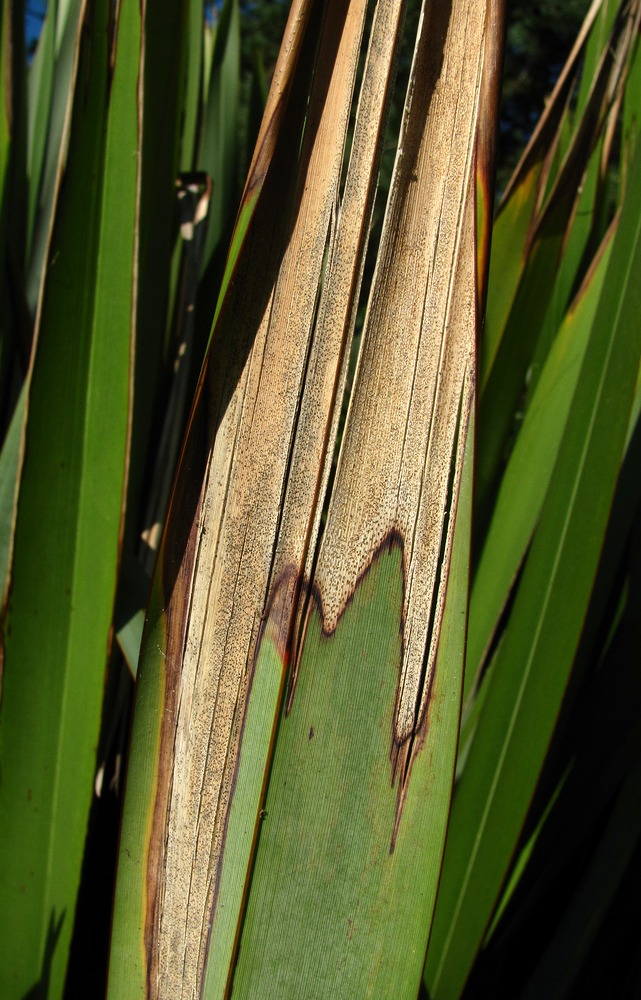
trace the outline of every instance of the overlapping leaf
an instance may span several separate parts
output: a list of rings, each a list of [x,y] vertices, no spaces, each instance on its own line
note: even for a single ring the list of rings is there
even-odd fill
[[[319,977],[319,960],[346,969],[345,988],[368,996],[387,990],[397,974],[392,913],[400,916],[395,935],[413,934],[412,961],[405,964],[399,996],[416,994],[435,892],[452,771],[464,629],[469,491],[452,556],[459,494],[473,397],[476,297],[473,194],[475,135],[486,26],[485,3],[423,13],[384,234],[323,545],[316,545],[356,310],[402,4],[382,1],[375,11],[344,186],[341,171],[366,7],[314,4],[306,34],[297,29],[304,6],[294,10],[248,183],[212,340],[184,452],[155,581],[140,673],[112,950],[111,995],[183,996],[204,988],[206,996],[285,995],[292,990],[331,996],[331,980]],[[331,863],[303,833],[324,789],[339,792],[346,769],[373,782],[360,804],[353,848],[328,884],[321,871],[305,883],[277,878],[272,845],[296,841],[311,866]],[[279,962],[283,925],[260,916],[262,905],[287,915],[298,927],[299,944],[287,963]],[[310,803],[282,794],[280,778],[294,762]],[[287,108],[280,89],[301,38],[303,47]],[[439,819],[417,853],[417,836],[429,823],[425,799],[432,796]],[[344,799],[322,812],[329,837],[347,805]],[[371,867],[361,924],[352,894]],[[316,764],[301,755],[308,748],[321,755],[325,774],[317,789]],[[322,926],[327,893],[336,897],[336,919]],[[305,935],[316,937],[313,963],[303,959]],[[390,888],[389,913],[374,901],[384,884]],[[456,584],[446,599],[450,559],[458,566]],[[369,718],[375,741],[355,719],[357,711]],[[367,675],[377,692],[375,705],[362,687]],[[350,875],[342,901],[335,880]],[[381,630],[367,640],[372,620],[380,618]]]
[[[5,624],[5,655],[2,712],[2,782],[0,786],[2,893],[1,992],[18,997],[35,988],[51,996],[62,996],[92,790],[97,741],[118,566],[128,445],[132,322],[135,312],[135,267],[139,134],[137,77],[140,52],[140,16],[137,4],[123,3],[119,11],[118,55],[111,82],[107,30],[110,4],[95,4],[88,24],[64,190],[55,227],[38,341],[28,392],[28,424],[25,459],[20,488],[10,596]]]

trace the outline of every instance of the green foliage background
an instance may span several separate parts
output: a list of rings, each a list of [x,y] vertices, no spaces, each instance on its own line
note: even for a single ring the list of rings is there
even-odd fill
[[[108,0],[96,0],[84,31],[75,97],[70,91],[78,2],[54,4],[28,71],[23,50],[23,5],[2,3],[0,376],[4,441],[0,463],[0,553],[7,582],[3,606],[5,658],[0,726],[0,841],[7,889],[0,885],[0,919],[23,943],[17,949],[5,935],[0,993],[16,1000],[103,995],[117,844],[135,668],[157,535],[215,308],[237,207],[289,5],[282,0],[208,8],[209,28],[203,32],[202,4],[150,5],[144,133],[137,135],[133,85],[107,73]],[[474,558],[460,748],[449,838],[425,976],[424,993],[432,998],[638,996],[641,968],[636,945],[641,877],[639,614],[640,395],[638,326],[641,229],[639,129],[641,82],[637,19],[625,48],[623,27],[639,6],[606,3],[583,54],[583,69],[554,103],[513,181],[509,180],[589,5],[585,0],[509,3],[497,186],[507,194],[496,223],[480,364]],[[410,59],[409,44],[401,52],[380,187],[386,194]],[[60,849],[76,868],[62,913],[45,893],[64,873],[55,860]],[[66,101],[75,102],[68,168],[58,161]],[[134,67],[139,53],[132,33],[118,37],[120,66]],[[614,62],[597,78],[600,55],[608,46],[628,74],[618,81]],[[45,902],[21,906],[25,870]],[[22,818],[56,800],[33,836]],[[133,308],[131,259],[138,252],[144,262]],[[117,364],[119,403],[100,375]],[[141,148],[144,152],[139,204],[133,177]],[[119,521],[126,464],[130,465],[124,522]],[[409,35],[418,15],[419,0],[409,0]],[[53,760],[62,792],[51,797]],[[14,520],[16,476],[21,477],[17,526]],[[61,939],[70,957],[52,960]],[[481,229],[492,214],[486,203],[479,215]],[[125,318],[114,326],[115,302]],[[53,581],[54,601],[42,596]]]

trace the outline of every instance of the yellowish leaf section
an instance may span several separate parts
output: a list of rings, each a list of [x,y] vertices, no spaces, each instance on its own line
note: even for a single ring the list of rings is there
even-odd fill
[[[405,587],[403,615],[404,644],[395,720],[395,773],[400,774],[399,803],[414,751],[421,746],[441,624],[464,449],[474,388],[476,322],[474,172],[477,115],[484,48],[485,4],[457,0],[451,5],[429,4],[420,26],[404,121],[337,476],[315,580],[321,592],[327,631],[333,630],[357,583],[384,538],[396,533],[402,540]]]
[[[319,521],[319,499],[335,432],[334,406],[344,371],[346,347],[353,321],[352,297],[360,279],[362,253],[376,174],[373,163],[380,145],[382,101],[375,93],[360,127],[370,142],[352,158],[355,165],[345,199],[344,222],[336,216],[342,163],[366,8],[365,0],[345,4],[330,0],[318,27],[318,54],[300,151],[292,137],[285,137],[295,186],[272,174],[263,191],[263,201],[286,195],[275,222],[269,204],[259,209],[220,318],[221,330],[215,334],[186,455],[195,455],[194,437],[203,431],[213,443],[179,571],[167,599],[170,633],[168,670],[176,677],[168,686],[160,772],[167,788],[165,805],[160,790],[150,853],[151,879],[162,872],[149,908],[147,941],[150,963],[149,996],[171,998],[190,997],[201,988],[208,934],[214,906],[247,687],[269,592],[282,564],[291,569],[291,590],[273,611],[279,647],[287,645],[299,579]],[[370,64],[385,93],[401,6],[398,2],[380,5],[389,16],[378,32],[390,36]],[[323,275],[338,273],[340,281],[318,301]],[[182,513],[179,503],[171,514],[175,526]]]
[[[294,83],[284,121],[304,123],[303,132],[278,139],[256,212],[219,315],[179,476],[161,562],[168,635],[165,651],[166,687],[154,823],[149,848],[149,904],[146,933],[149,998],[190,998],[201,993],[210,927],[215,920],[223,852],[248,689],[260,635],[267,635],[287,669],[311,575],[323,601],[325,631],[332,629],[385,538],[399,539],[404,557],[403,652],[392,737],[399,792],[396,827],[413,756],[422,744],[444,603],[462,461],[473,395],[476,315],[474,227],[474,149],[485,30],[485,0],[431,5],[421,20],[407,105],[353,396],[325,539],[314,574],[322,499],[328,477],[369,226],[386,103],[402,10],[401,0],[381,0],[376,8],[354,131],[353,151],[340,198],[341,170],[367,6],[365,0],[330,0],[313,9],[298,64],[317,54],[308,104]],[[188,483],[205,470],[190,500]],[[228,928],[242,915],[226,914]]]

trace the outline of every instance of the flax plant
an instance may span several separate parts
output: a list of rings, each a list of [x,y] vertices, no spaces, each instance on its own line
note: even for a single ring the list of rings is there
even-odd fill
[[[293,0],[259,127],[248,93],[262,93],[260,61],[242,78],[240,4],[225,0],[209,25],[199,2],[51,0],[33,62],[23,59],[21,4],[2,3],[0,135],[0,376],[4,441],[0,455],[0,564],[3,582],[0,762],[0,993],[11,1000],[103,995],[111,1000],[409,998],[598,996],[616,979],[617,996],[633,996],[639,979],[623,913],[634,907],[641,827],[638,654],[641,197],[639,0],[596,0],[492,221],[504,12],[502,0]],[[126,784],[112,913],[113,865],[101,846],[104,827],[115,831]]]

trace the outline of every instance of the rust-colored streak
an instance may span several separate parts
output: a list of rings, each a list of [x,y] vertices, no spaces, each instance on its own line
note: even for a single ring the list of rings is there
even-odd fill
[[[300,58],[301,51],[307,35],[307,28],[315,0],[294,0],[290,11],[265,110],[248,175],[241,203],[261,187],[272,159],[277,140],[292,88],[292,84]]]
[[[264,132],[260,135],[243,195],[243,202],[257,191],[261,189],[269,166],[273,157],[278,132],[278,128],[284,112],[285,104],[285,97],[281,96],[275,106],[270,120],[266,123]]]
[[[270,589],[257,646],[257,654],[264,636],[275,645],[284,664],[288,662],[293,642],[293,621],[295,608],[299,606],[310,586],[293,566],[286,566],[281,572]]]

